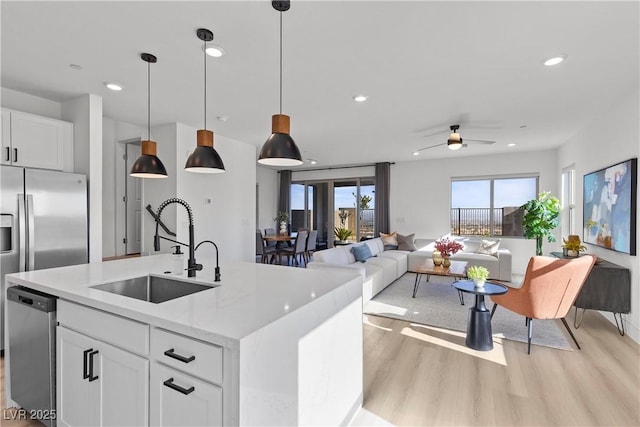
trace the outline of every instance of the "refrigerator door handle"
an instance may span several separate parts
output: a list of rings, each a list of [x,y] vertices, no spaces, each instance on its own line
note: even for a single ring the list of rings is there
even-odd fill
[[[28,244],[27,250],[28,256],[27,261],[28,271],[31,271],[35,269],[35,227],[34,214],[33,199],[33,195],[29,194],[26,198],[26,207],[28,226],[28,230],[27,234]]]
[[[18,194],[18,228],[17,232],[19,241],[18,244],[19,261],[18,270],[19,272],[25,271],[26,261],[26,251],[27,247],[26,236],[26,208],[24,194]]]

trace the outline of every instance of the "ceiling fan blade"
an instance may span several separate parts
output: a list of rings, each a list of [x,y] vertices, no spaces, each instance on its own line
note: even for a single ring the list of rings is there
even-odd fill
[[[444,145],[448,144],[446,142],[444,143],[436,144],[434,145],[422,148],[421,148],[415,151],[421,151],[433,148]]]
[[[477,143],[482,144],[492,144],[496,143],[496,141],[484,140],[479,140],[473,139],[463,138],[464,141]]]
[[[443,135],[447,133],[450,133],[450,131],[446,130],[439,130],[441,131],[432,132],[427,134],[421,135],[421,137],[426,138],[432,137],[438,135]]]

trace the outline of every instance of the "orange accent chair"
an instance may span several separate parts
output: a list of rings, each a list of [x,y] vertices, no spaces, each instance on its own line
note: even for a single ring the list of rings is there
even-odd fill
[[[542,256],[536,256],[531,258],[528,265],[522,286],[518,289],[510,289],[506,294],[497,296],[490,296],[494,303],[491,314],[492,318],[498,305],[525,316],[525,323],[528,328],[528,353],[530,355],[533,319],[561,319],[579,350],[580,346],[564,318],[570,309],[578,295],[596,260],[594,255],[584,255],[574,259],[561,259]]]

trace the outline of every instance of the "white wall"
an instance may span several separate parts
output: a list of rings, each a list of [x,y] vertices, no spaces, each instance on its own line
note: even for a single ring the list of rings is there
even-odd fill
[[[450,230],[449,218],[450,206],[450,178],[455,177],[531,173],[540,174],[539,185],[540,191],[550,191],[558,197],[559,177],[555,150],[532,152],[418,161],[399,162],[391,166],[390,212],[390,225],[392,230],[404,234],[415,233],[416,238],[437,238]],[[535,241],[521,238],[502,238],[501,247],[509,249],[513,256],[512,270],[513,274],[524,274],[529,258],[535,254]],[[556,250],[561,246],[545,242],[543,247],[545,252]]]
[[[576,169],[577,185],[575,202],[576,206],[576,219],[578,231],[583,227],[582,214],[583,193],[582,178],[584,174],[595,171],[627,159],[640,156],[640,141],[639,122],[640,112],[639,103],[640,93],[636,87],[626,98],[620,99],[606,114],[591,118],[590,125],[565,143],[559,151],[558,160],[558,175],[563,167],[575,163]],[[631,272],[632,297],[631,313],[625,316],[625,324],[628,335],[636,341],[640,342],[640,284],[638,276],[640,272],[640,263],[638,257],[619,253],[592,245],[586,244],[589,252],[616,264],[629,268]],[[640,244],[640,233],[636,233],[636,242]],[[612,317],[608,312],[603,314],[612,321]],[[637,217],[637,224],[640,225],[640,219]]]
[[[274,221],[278,208],[277,204],[278,196],[279,175],[276,170],[261,166],[256,166],[256,182],[258,186],[258,211],[257,228],[263,230],[274,226]]]
[[[256,176],[256,149],[254,145],[248,144],[219,135],[214,135],[214,146],[224,162],[226,172],[219,174],[205,174],[186,172],[183,168],[189,154],[196,146],[196,129],[178,123],[177,130],[177,194],[191,206],[194,216],[196,241],[213,240],[219,248],[220,265],[224,276],[224,263],[231,261],[254,261],[255,252],[256,196],[255,192]],[[204,244],[196,254],[197,261],[205,266],[203,277],[213,277],[212,269],[215,265],[215,251],[212,245]],[[188,240],[187,216],[184,209],[178,208],[178,239],[184,242]]]
[[[62,119],[62,115],[61,104],[58,102],[6,88],[1,88],[0,94],[2,107],[15,110],[43,116],[56,119]]]
[[[74,122],[74,172],[86,174],[89,188],[89,262],[102,262],[102,130],[102,97],[91,94],[87,94],[62,103],[62,119]]]

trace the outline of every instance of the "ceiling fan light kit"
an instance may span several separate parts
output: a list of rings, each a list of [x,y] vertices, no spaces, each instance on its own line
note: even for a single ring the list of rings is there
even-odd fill
[[[459,133],[457,132],[459,128],[459,125],[454,125],[450,126],[451,133],[447,141],[447,145],[450,150],[457,150],[461,148],[462,146],[462,139]]]
[[[303,164],[302,156],[299,149],[290,135],[290,116],[282,114],[282,13],[290,9],[290,1],[272,1],[272,7],[280,13],[280,113],[272,116],[272,133],[265,142],[259,154],[258,163],[271,166],[295,166]]]
[[[206,128],[206,60],[206,43],[213,40],[214,36],[209,29],[199,28],[196,32],[197,37],[204,42],[203,52],[204,64],[204,129],[197,130],[197,146],[187,159],[185,166],[185,170],[189,172],[204,173],[221,173],[225,172],[225,167],[221,158],[214,147],[214,133]]]
[[[150,140],[150,64],[158,62],[156,56],[148,53],[142,53],[140,56],[143,61],[147,62],[148,74],[147,78],[148,86],[148,118],[147,123],[148,131],[147,140],[141,142],[141,154],[136,160],[132,166],[130,173],[131,176],[141,178],[167,178],[167,172],[162,162],[157,156],[157,145],[155,141]]]

